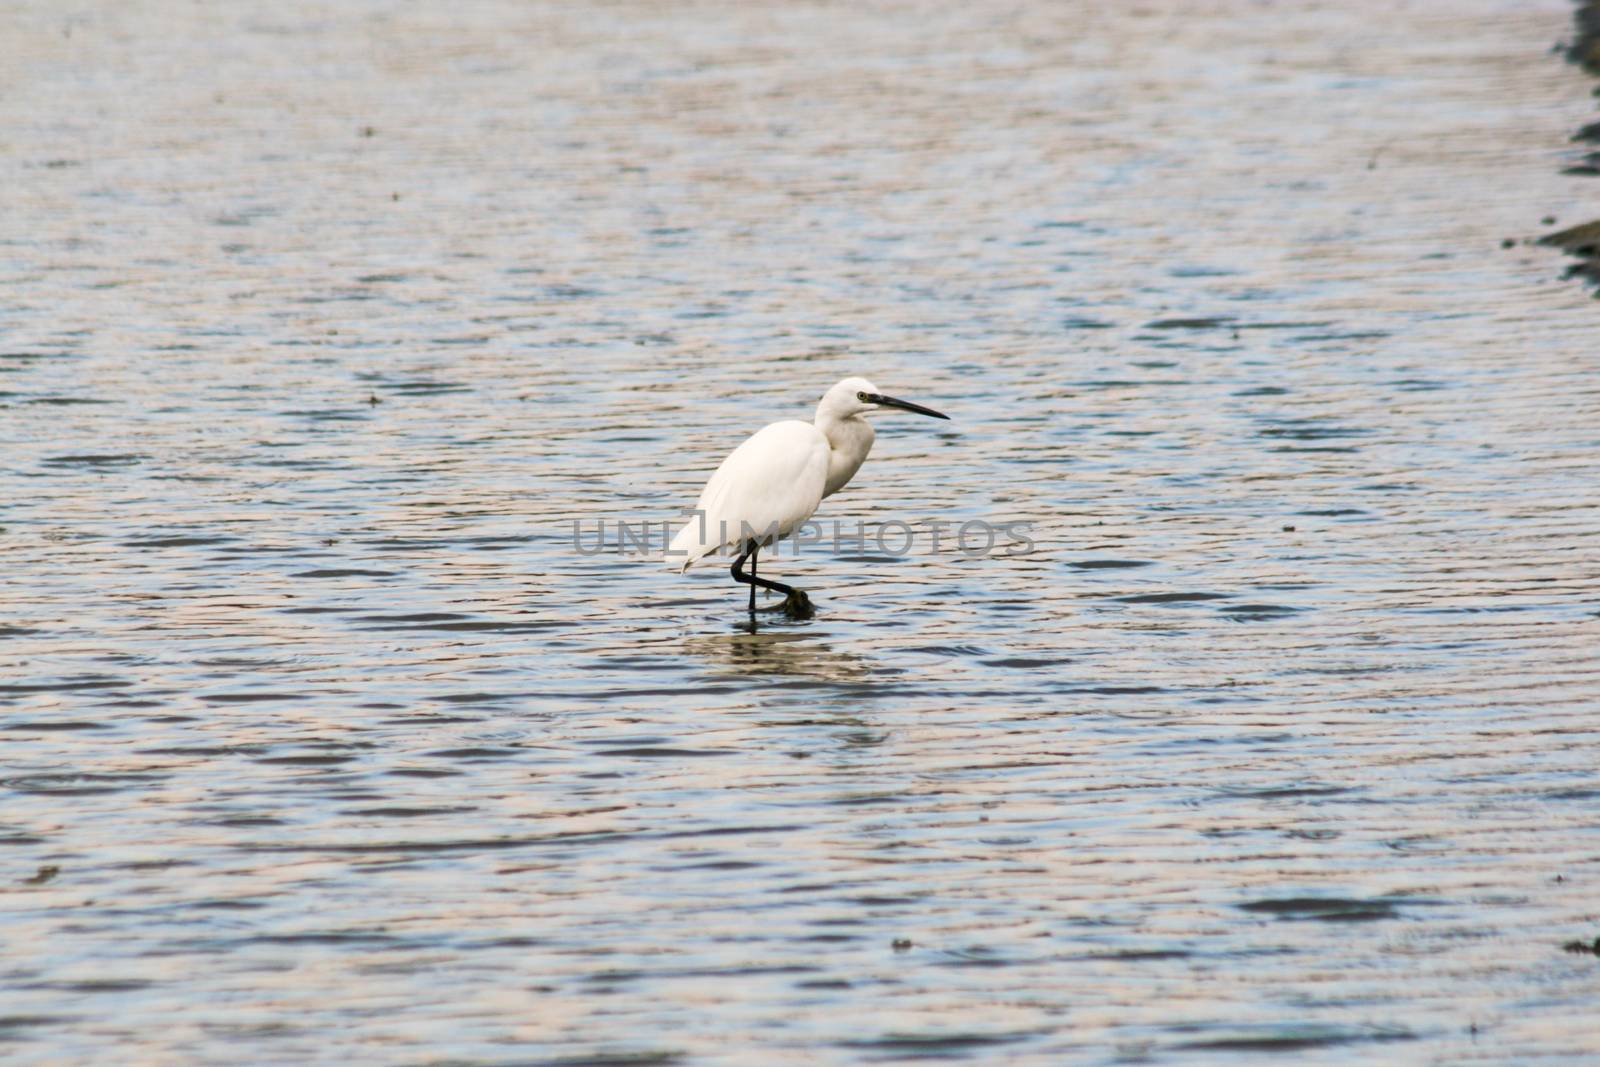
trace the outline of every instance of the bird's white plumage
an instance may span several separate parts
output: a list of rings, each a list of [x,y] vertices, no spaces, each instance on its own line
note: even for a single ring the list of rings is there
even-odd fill
[[[764,545],[775,539],[768,534],[775,529],[777,539],[788,535],[815,512],[823,496],[829,475],[830,445],[827,437],[815,424],[788,419],[768,425],[738,446],[721,464],[705,486],[693,515],[672,541],[667,558],[684,570],[700,559],[755,536]]]
[[[793,420],[771,424],[745,441],[724,460],[703,489],[695,512],[674,538],[665,557],[683,570],[704,557],[733,546],[740,554],[741,564],[752,541],[762,548],[795,532],[816,511],[822,499],[844,487],[858,471],[874,444],[874,432],[864,415],[884,407],[898,408],[945,420],[947,416],[913,403],[881,395],[868,380],[853,376],[837,383],[821,397],[812,423]],[[736,564],[732,577],[751,586],[750,610],[754,612],[756,586],[787,593],[785,611],[797,618],[810,617],[811,607],[803,591],[741,572]]]

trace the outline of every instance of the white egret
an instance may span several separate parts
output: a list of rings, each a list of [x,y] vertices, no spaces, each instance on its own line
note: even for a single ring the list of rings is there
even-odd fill
[[[810,617],[813,609],[804,591],[756,575],[758,550],[790,535],[813,515],[822,500],[845,486],[864,462],[876,436],[864,415],[880,408],[895,408],[945,420],[949,417],[920,405],[882,395],[871,382],[855,376],[836,383],[820,400],[813,422],[789,420],[772,423],[744,441],[722,462],[701,493],[694,515],[675,536],[666,554],[669,562],[681,562],[680,573],[700,559],[732,546],[738,553],[730,572],[736,581],[750,585],[749,611],[755,611],[756,587],[785,594],[785,611],[793,617]],[[748,574],[742,569],[747,558],[751,562]]]

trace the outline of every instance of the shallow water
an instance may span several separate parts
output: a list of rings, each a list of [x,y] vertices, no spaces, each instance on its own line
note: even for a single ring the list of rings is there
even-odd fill
[[[1593,183],[1560,173],[1569,132],[1593,116],[1583,77],[1548,54],[1571,14],[1558,0],[1277,7],[1231,0],[1181,6],[899,5],[280,5],[256,15],[156,0],[134,9],[23,4],[0,30],[6,150],[0,157],[0,560],[7,610],[0,622],[0,1048],[12,1063],[812,1064],[943,1058],[1024,1064],[1136,1062],[1580,1062],[1600,1051],[1596,957],[1561,950],[1600,933],[1600,669],[1600,361],[1594,303],[1530,237],[1592,211]],[[885,414],[873,458],[819,519],[914,524],[923,538],[912,556],[823,545],[763,566],[813,593],[813,622],[747,621],[726,573],[574,548],[572,524],[669,519],[741,436],[773,418],[805,417],[826,385],[850,372],[952,414],[951,424]],[[930,520],[1030,522],[1034,552],[973,558],[926,551]]]

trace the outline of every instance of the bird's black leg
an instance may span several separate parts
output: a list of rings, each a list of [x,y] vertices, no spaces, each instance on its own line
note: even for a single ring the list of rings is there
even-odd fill
[[[754,610],[754,591],[758,587],[787,595],[795,591],[792,587],[772,580],[759,578],[756,574],[755,556],[759,549],[759,545],[752,541],[747,543],[743,551],[732,565],[731,574],[735,580],[751,586],[751,610]],[[742,567],[747,559],[751,559],[751,570],[747,574]]]
[[[809,599],[804,592],[785,584],[768,579],[759,578],[755,573],[755,556],[760,547],[754,540],[747,543],[731,568],[732,577],[737,581],[751,586],[750,611],[755,611],[755,587],[785,594],[785,610],[791,617],[808,618],[814,613]],[[746,558],[751,559],[751,570],[748,574],[742,569]]]

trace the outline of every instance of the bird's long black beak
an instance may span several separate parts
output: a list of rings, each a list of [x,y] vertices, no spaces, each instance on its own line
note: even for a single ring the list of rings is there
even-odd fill
[[[896,408],[931,417],[948,420],[949,416],[923,406],[910,402],[878,394],[865,394],[864,398],[867,402],[886,407]]]

